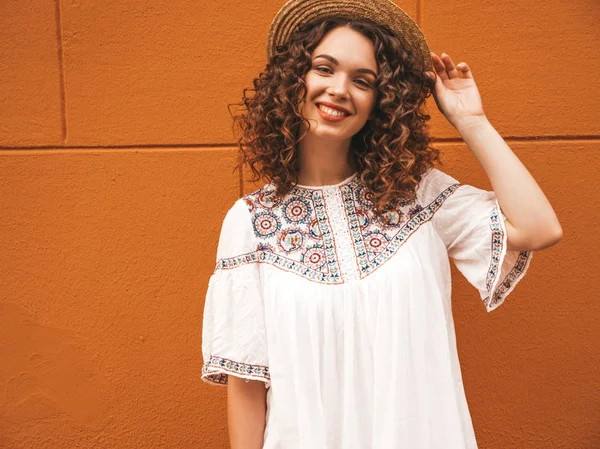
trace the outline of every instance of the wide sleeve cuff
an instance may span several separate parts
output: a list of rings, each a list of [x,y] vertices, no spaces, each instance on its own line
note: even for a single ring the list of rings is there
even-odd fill
[[[496,198],[489,220],[489,224],[491,231],[491,254],[485,289],[480,290],[480,294],[487,311],[490,312],[502,304],[506,298],[525,275],[527,271],[533,255],[533,251],[523,251],[513,250],[509,251],[507,248],[507,234],[505,222],[506,218],[502,212],[499,204]]]
[[[202,371],[202,380],[210,384],[219,385],[227,385],[228,381],[228,375],[232,375],[245,379],[263,381],[267,389],[270,385],[270,376],[268,366],[255,365],[238,362],[217,356],[211,355],[208,361],[203,364]]]
[[[270,385],[270,381],[264,312],[257,272],[257,263],[248,263],[231,269],[218,268],[210,279],[206,298],[203,322],[202,350],[203,354],[202,378],[205,382],[216,385],[226,385],[229,374],[242,378],[264,381],[267,389]]]

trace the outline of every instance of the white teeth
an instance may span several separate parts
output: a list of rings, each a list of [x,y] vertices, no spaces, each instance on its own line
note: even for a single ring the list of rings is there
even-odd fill
[[[347,115],[346,113],[333,109],[327,107],[321,104],[319,104],[318,107],[325,112],[330,115],[335,116],[343,116]]]

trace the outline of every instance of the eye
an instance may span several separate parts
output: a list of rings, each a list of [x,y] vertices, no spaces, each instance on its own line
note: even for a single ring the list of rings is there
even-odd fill
[[[321,69],[328,70],[329,70],[329,68],[321,66],[322,67],[318,67],[314,69],[318,71]],[[322,71],[321,73],[323,73]]]
[[[317,67],[313,69],[322,73],[327,73],[320,70],[331,71],[328,67],[323,66],[319,66],[321,67]],[[363,80],[357,80],[365,87],[369,88],[372,86],[367,81]]]

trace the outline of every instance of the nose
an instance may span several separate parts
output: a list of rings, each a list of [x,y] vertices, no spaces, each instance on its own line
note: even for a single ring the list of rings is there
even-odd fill
[[[347,94],[346,77],[342,76],[331,77],[331,83],[326,90],[329,94],[338,97],[345,97]]]

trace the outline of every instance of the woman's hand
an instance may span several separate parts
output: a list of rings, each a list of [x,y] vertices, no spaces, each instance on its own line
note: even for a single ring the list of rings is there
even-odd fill
[[[432,61],[436,74],[430,71],[425,72],[427,76],[435,79],[435,88],[433,95],[439,109],[453,126],[458,128],[464,125],[468,126],[470,122],[476,122],[485,117],[479,92],[467,63],[461,62],[456,66],[449,55],[442,53],[440,57],[431,51]]]

